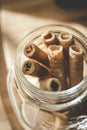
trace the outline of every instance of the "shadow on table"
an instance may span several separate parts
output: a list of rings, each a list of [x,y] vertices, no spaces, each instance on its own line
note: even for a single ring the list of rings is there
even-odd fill
[[[61,5],[57,2],[61,0],[37,0],[38,1],[32,0],[33,1],[29,0],[24,0],[26,1],[22,0],[21,1],[19,0],[4,0],[2,3],[2,8],[10,11],[14,11],[15,12],[24,14],[34,16],[36,17],[48,19],[68,22],[76,22],[84,25],[87,26],[87,7],[85,6],[78,8],[74,7],[72,8],[66,7],[66,8],[62,6],[61,8]],[[80,2],[81,1],[82,3],[82,0],[80,0],[79,1],[78,6]],[[65,0],[66,1],[66,3],[70,0]],[[87,0],[83,0],[83,2],[85,1]],[[75,1],[75,0],[73,1],[74,3]],[[77,1],[78,3],[78,0],[76,0]],[[63,0],[61,1],[65,1]]]

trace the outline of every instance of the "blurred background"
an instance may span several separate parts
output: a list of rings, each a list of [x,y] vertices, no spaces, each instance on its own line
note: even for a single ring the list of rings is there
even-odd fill
[[[77,29],[83,33],[87,36],[87,4],[86,0],[0,0],[0,130],[22,130],[22,129],[15,115],[10,102],[6,87],[6,80],[7,74],[11,66],[14,62],[14,59],[17,46],[18,46],[25,35],[34,29],[43,25],[52,24],[66,24],[71,26]]]

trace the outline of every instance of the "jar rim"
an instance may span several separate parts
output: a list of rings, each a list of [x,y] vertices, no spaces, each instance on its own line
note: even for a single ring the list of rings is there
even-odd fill
[[[69,31],[72,31],[78,33],[84,40],[86,44],[87,40],[87,37],[79,31],[78,30],[66,25],[62,24],[50,24],[48,25],[42,26],[38,28],[37,28],[31,32],[27,34],[24,38],[19,46],[18,46],[16,54],[15,62],[15,66],[14,67],[16,68],[14,68],[17,78],[18,78],[22,79],[20,81],[22,85],[22,87],[26,94],[28,95],[33,94],[31,95],[36,97],[34,98],[40,98],[45,101],[47,101],[52,100],[53,102],[58,101],[60,101],[61,99],[62,102],[67,101],[67,102],[74,99],[75,98],[79,95],[84,92],[85,88],[85,83],[87,82],[87,77],[86,77],[78,84],[74,86],[73,87],[63,91],[52,92],[50,91],[51,92],[44,90],[40,89],[36,87],[28,81],[21,70],[19,63],[19,61],[22,50],[21,47],[22,49],[25,43],[24,44],[23,40],[27,39],[27,37],[32,35],[36,33],[38,32],[36,31],[40,31],[44,29],[45,28],[55,27],[56,28],[61,27],[61,29],[69,29]],[[87,50],[87,45],[85,45],[85,46]],[[84,87],[82,87],[83,85]]]

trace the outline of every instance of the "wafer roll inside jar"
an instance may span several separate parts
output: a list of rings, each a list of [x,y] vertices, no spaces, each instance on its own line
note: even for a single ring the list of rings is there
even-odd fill
[[[62,86],[61,90],[65,90],[67,87],[67,85],[65,73],[65,65],[64,61],[63,48],[61,45],[50,45],[48,49],[49,55],[49,59],[51,71],[52,76],[55,76],[53,77],[58,78],[61,83],[61,88]]]
[[[50,31],[46,31],[48,32],[44,32],[41,36],[42,42],[48,47],[50,45],[58,45],[59,43],[58,39],[56,35]]]
[[[44,90],[51,91],[61,91],[61,85],[60,81],[56,78],[48,77],[49,78],[45,77],[47,78],[39,79],[39,83],[38,81],[39,85],[39,87]]]
[[[76,45],[72,45],[69,49],[69,69],[70,83],[70,87],[72,87],[76,85],[82,81],[83,77],[83,53],[82,48]]]
[[[70,85],[69,80],[69,47],[74,44],[74,39],[72,34],[68,32],[62,31],[64,32],[60,32],[58,37],[59,41],[59,44],[63,46],[64,50],[63,49],[64,53],[65,65],[65,69],[67,78],[68,86]]]
[[[34,60],[30,60],[32,59],[25,61],[22,67],[22,69],[24,73],[25,74],[39,77],[43,77],[48,74],[50,73],[50,69],[44,65]]]

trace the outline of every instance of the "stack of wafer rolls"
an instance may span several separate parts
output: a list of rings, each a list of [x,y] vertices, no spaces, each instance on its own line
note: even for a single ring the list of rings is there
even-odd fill
[[[80,46],[77,46],[74,40],[74,39],[73,35],[67,32],[61,32],[57,35],[51,31],[50,31],[43,33],[41,36],[42,44],[45,44],[45,49],[46,47],[47,52],[42,48],[38,47],[35,43],[28,43],[24,48],[24,55],[30,60],[28,60],[23,63],[22,70],[24,74],[38,77],[39,85],[40,88],[44,90],[51,91],[60,91],[65,90],[76,85],[77,84],[83,79],[83,52]]]

